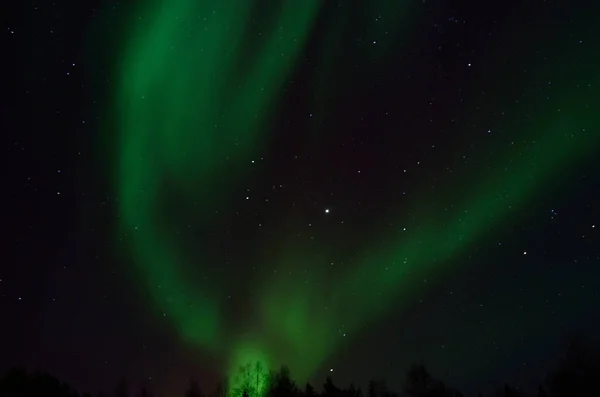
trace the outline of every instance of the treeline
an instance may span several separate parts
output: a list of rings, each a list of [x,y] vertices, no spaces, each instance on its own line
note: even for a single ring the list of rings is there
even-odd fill
[[[262,368],[260,363],[251,363],[239,369],[233,380],[220,383],[211,393],[206,394],[197,382],[191,381],[183,397],[463,397],[462,393],[430,375],[423,365],[413,365],[405,375],[402,390],[398,392],[390,390],[384,381],[370,381],[365,391],[353,384],[343,388],[336,385],[331,377],[327,378],[319,391],[308,382],[303,386],[299,385],[293,380],[287,367],[283,366],[277,371],[268,371]],[[487,396],[492,397],[600,397],[600,352],[587,344],[583,344],[578,340],[571,340],[556,366],[539,385],[536,392],[527,394],[515,387],[506,384]],[[46,373],[38,372],[29,372],[23,369],[13,368],[0,380],[0,397],[93,397],[88,393],[79,394],[65,383]],[[131,391],[124,378],[117,385],[113,392],[109,394],[100,393],[97,397],[175,397],[173,396],[154,396],[145,386],[136,391]]]

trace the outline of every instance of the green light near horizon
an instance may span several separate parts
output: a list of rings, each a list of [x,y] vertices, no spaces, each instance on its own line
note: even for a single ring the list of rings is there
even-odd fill
[[[170,2],[146,3],[139,8],[139,17],[129,34],[129,42],[121,65],[116,105],[120,120],[120,138],[117,171],[117,189],[120,194],[121,232],[131,234],[131,246],[137,270],[159,311],[170,318],[186,341],[213,353],[232,357],[247,349],[240,345],[234,352],[229,345],[237,336],[228,334],[224,328],[219,295],[214,286],[190,284],[187,269],[190,264],[175,236],[171,222],[162,215],[167,200],[164,190],[203,205],[228,192],[228,182],[245,173],[242,165],[260,151],[266,138],[263,129],[273,103],[302,50],[320,6],[320,1],[288,2],[279,9],[275,20],[286,26],[284,30],[275,25],[269,34],[267,30],[252,54],[245,49],[253,2],[239,1],[229,2],[176,0]],[[227,168],[222,162],[228,158]]]
[[[264,396],[268,389],[270,372],[272,366],[268,356],[263,353],[259,348],[247,341],[241,341],[232,349],[233,353],[229,364],[228,377],[228,389],[232,396],[240,395],[245,389],[251,397],[260,397]]]
[[[519,125],[530,144],[522,146],[518,157],[512,148],[496,151],[491,169],[481,171],[482,178],[458,173],[432,201],[426,193],[416,194],[408,210],[420,215],[419,222],[407,232],[399,230],[382,245],[380,235],[364,239],[370,254],[355,262],[335,284],[324,283],[328,272],[315,266],[308,275],[302,272],[308,264],[322,263],[338,249],[322,242],[309,249],[297,245],[291,236],[274,236],[273,243],[278,249],[269,260],[284,271],[257,281],[258,299],[250,305],[256,310],[253,331],[227,328],[224,317],[223,298],[215,285],[190,282],[190,259],[177,237],[175,223],[167,214],[192,208],[203,208],[228,196],[236,178],[245,176],[247,162],[264,151],[268,137],[265,132],[287,78],[293,73],[321,9],[320,1],[284,2],[270,29],[265,31],[258,43],[248,43],[253,1],[175,0],[141,5],[139,19],[129,32],[128,45],[118,76],[119,84],[115,103],[120,120],[116,184],[120,199],[120,232],[129,233],[137,274],[143,279],[157,311],[169,317],[184,340],[223,359],[231,378],[245,362],[258,362],[265,366],[287,364],[298,379],[308,377],[360,330],[389,311],[389,304],[408,297],[420,287],[420,280],[442,273],[450,259],[469,249],[508,212],[517,210],[535,197],[537,190],[552,183],[560,172],[567,176],[568,168],[597,147],[599,137],[589,128],[600,120],[574,99],[557,114],[537,109],[530,120]],[[318,60],[326,72],[315,81],[313,90],[323,96],[333,95],[330,85],[335,84],[336,48],[348,20],[343,10],[324,41],[326,49]],[[387,15],[407,15],[407,2],[392,3],[379,0],[368,4],[372,13],[387,6]],[[384,23],[391,27],[398,25],[395,20],[375,18],[363,28],[379,38],[373,41],[395,40],[399,37],[381,37]],[[318,118],[327,113],[327,101],[317,95]],[[458,206],[439,217],[441,207],[452,202],[451,197],[458,197]],[[311,144],[318,145],[320,128],[316,123],[310,134]],[[388,216],[401,219],[407,207],[394,209]],[[370,49],[381,60],[389,54],[378,47]],[[208,259],[198,265],[206,269],[216,266]],[[303,274],[303,284],[287,274]],[[257,382],[257,396],[264,392],[262,383]],[[202,220],[210,216],[195,209]],[[325,207],[326,217],[337,212]],[[449,194],[459,184],[459,193]],[[239,382],[232,381],[231,388],[239,387]]]

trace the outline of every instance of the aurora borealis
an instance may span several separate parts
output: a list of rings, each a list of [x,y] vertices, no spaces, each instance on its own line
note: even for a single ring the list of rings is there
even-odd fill
[[[301,378],[309,377],[340,344],[340,323],[350,335],[388,312],[391,302],[408,298],[420,279],[439,275],[452,258],[475,244],[508,213],[517,210],[547,184],[556,182],[556,174],[569,168],[598,144],[598,135],[585,129],[594,117],[579,101],[567,102],[560,113],[541,108],[532,98],[530,120],[523,120],[518,127],[524,137],[518,153],[511,148],[495,148],[488,167],[472,176],[470,170],[446,178],[434,201],[422,193],[428,186],[417,188],[413,198],[400,208],[390,207],[385,215],[390,220],[401,219],[404,212],[418,214],[407,233],[391,229],[385,243],[380,243],[383,236],[367,237],[355,251],[368,247],[373,253],[345,269],[335,282],[324,287],[324,274],[312,267],[304,283],[288,275],[301,273],[306,263],[325,262],[318,257],[331,250],[325,241],[310,248],[300,248],[284,234],[269,243],[286,248],[269,260],[281,272],[256,280],[256,294],[250,300],[251,322],[258,331],[244,329],[243,323],[232,330],[224,326],[223,295],[208,283],[190,283],[186,270],[191,265],[204,269],[220,266],[207,259],[192,264],[173,228],[181,206],[197,203],[197,222],[205,222],[210,208],[242,187],[253,160],[268,155],[269,128],[286,80],[291,78],[310,37],[322,4],[318,1],[288,2],[273,11],[260,11],[265,22],[253,22],[253,2],[221,2],[180,0],[142,8],[139,26],[131,29],[131,39],[122,67],[119,109],[122,121],[118,176],[124,227],[131,233],[131,243],[141,278],[145,280],[158,310],[167,314],[187,342],[231,360],[233,369],[242,364],[237,358],[254,359],[254,355],[268,363],[288,363]],[[389,36],[384,39],[394,43],[412,32],[397,29],[387,33],[399,20],[377,21],[374,13],[364,33],[376,42],[383,29]],[[309,90],[322,94],[331,83],[335,86],[337,66],[331,48],[314,61],[332,72],[321,80],[309,81]],[[327,43],[334,48],[344,43],[335,24],[323,34],[341,41]],[[404,10],[386,10],[384,15],[400,15]],[[451,200],[448,190],[457,191],[459,196]],[[377,58],[385,57],[387,49],[380,49]],[[380,11],[386,1],[371,6]],[[317,112],[328,114],[327,104]],[[403,1],[395,7],[409,8]],[[338,21],[346,19],[341,10]],[[318,145],[318,136],[311,144]]]
[[[80,62],[59,62],[88,67],[80,85],[105,92],[87,111],[94,137],[83,138],[95,176],[69,182],[75,192],[87,185],[85,198],[74,194],[70,207],[82,212],[82,230],[103,229],[104,236],[68,246],[94,246],[94,272],[81,268],[78,274],[101,274],[90,288],[112,309],[65,311],[46,315],[52,319],[103,318],[104,348],[120,338],[109,330],[127,328],[144,352],[151,350],[150,340],[168,340],[162,350],[185,352],[232,382],[239,366],[256,361],[274,369],[285,363],[298,381],[319,380],[333,369],[343,378],[386,376],[413,361],[423,360],[459,383],[507,372],[526,355],[545,349],[557,335],[593,312],[598,259],[597,154],[600,144],[597,86],[600,82],[594,12],[559,4],[490,6],[445,4],[418,0],[354,2],[235,0],[144,0],[128,6],[106,2],[93,8],[93,20],[86,24]],[[174,353],[157,354],[151,369],[188,377],[185,361]],[[158,379],[143,365],[131,364],[136,378]],[[85,201],[94,194],[111,215],[102,215]],[[449,364],[468,352],[470,363]],[[162,379],[160,390],[172,390],[170,381]],[[49,291],[61,289],[64,282],[53,283]],[[113,351],[127,351],[119,341]],[[64,338],[75,333],[59,328]],[[547,327],[553,336],[539,337]]]
[[[162,183],[167,183],[180,196],[180,206],[195,200],[201,208],[224,195],[230,195],[237,180],[244,178],[252,159],[260,157],[265,148],[265,124],[272,117],[270,113],[305,46],[320,9],[320,1],[288,3],[273,12],[271,27],[254,40],[248,40],[249,21],[253,3],[249,2],[199,2],[185,0],[147,8],[148,15],[142,14],[143,26],[133,30],[131,48],[124,60],[121,92],[122,132],[119,178],[124,225],[132,234],[132,244],[141,275],[147,282],[156,304],[173,319],[183,338],[199,347],[230,358],[234,370],[243,360],[264,359],[265,364],[285,362],[286,357],[295,357],[293,367],[302,376],[308,376],[336,345],[338,324],[348,323],[349,332],[360,325],[373,309],[389,298],[385,280],[372,280],[385,292],[376,299],[368,296],[348,296],[355,286],[353,279],[367,263],[361,263],[349,272],[350,281],[339,284],[331,293],[331,302],[318,285],[320,276],[312,274],[304,285],[299,286],[284,276],[257,280],[259,291],[255,304],[259,335],[247,335],[244,329],[232,331],[223,328],[222,297],[208,285],[189,284],[184,268],[190,265],[185,253],[160,213],[164,211]],[[342,305],[349,300],[370,301],[352,320],[343,315],[331,317],[324,308],[330,306],[333,313],[341,313]],[[278,260],[285,271],[300,271],[284,251]],[[315,254],[303,251],[295,261],[312,261]],[[198,20],[202,21],[198,27],[190,28]],[[200,267],[217,266],[208,262]]]

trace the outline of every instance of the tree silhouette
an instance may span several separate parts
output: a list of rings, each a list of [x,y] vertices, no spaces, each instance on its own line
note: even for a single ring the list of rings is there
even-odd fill
[[[351,383],[347,390],[346,389],[344,393],[345,397],[362,397],[362,391],[353,384],[355,383]]]
[[[268,371],[259,362],[241,366],[232,384],[228,383],[227,379],[219,383],[209,397],[363,397],[361,389],[351,382],[345,389],[335,385],[331,377],[327,377],[319,393],[310,383],[306,383],[302,392],[291,377],[288,367],[282,365],[278,371]],[[580,338],[571,338],[556,368],[548,373],[545,385],[539,384],[536,392],[527,396],[546,397],[569,397],[600,396],[600,385],[596,379],[600,373],[600,352]],[[11,368],[0,380],[0,397],[75,397],[79,396],[69,385],[50,375],[41,371],[29,372],[21,368]],[[408,369],[403,383],[404,397],[463,397],[459,391],[446,386],[442,381],[434,378],[423,365],[413,365]],[[396,393],[388,389],[384,381],[371,380],[368,384],[366,397],[399,397]],[[490,395],[494,397],[525,397],[524,393],[517,388],[505,384]],[[114,389],[113,397],[130,397],[130,391],[126,378],[121,378]],[[199,384],[191,379],[184,397],[206,397]],[[145,387],[141,387],[135,397],[150,397],[152,392]],[[90,397],[89,393],[83,393],[80,397]],[[97,397],[105,397],[102,393]]]
[[[505,384],[503,388],[500,390],[496,392],[496,396],[501,397],[523,397],[524,395],[517,389],[507,384]]]
[[[404,388],[406,394],[412,397],[417,397],[426,396],[427,394],[433,386],[433,380],[428,372],[423,365],[414,365],[409,368],[406,377]]]
[[[210,395],[212,397],[228,397],[229,395],[228,385],[229,383],[227,378],[226,378],[216,384],[217,385],[213,391]]]
[[[404,390],[407,395],[411,397],[462,397],[462,393],[459,391],[452,388],[448,387],[441,381],[432,377],[423,365],[412,365],[407,372],[404,384]]]
[[[393,393],[389,391],[386,382],[383,380],[370,380],[368,384],[367,391],[367,397],[390,397]]]
[[[250,396],[250,389],[253,383],[252,380],[251,365],[249,364],[239,366],[237,373],[233,379],[234,385],[231,391],[232,396],[242,397],[245,390]]]
[[[267,391],[269,384],[269,379],[270,377],[266,370],[261,363],[257,361],[254,363],[248,363],[239,367],[237,373],[233,379],[232,389],[230,391],[232,396],[241,396],[245,389],[250,397],[260,397]],[[216,396],[220,397],[224,396]]]
[[[0,382],[0,395],[17,395],[20,390],[25,390],[29,381],[28,374],[24,369],[20,368],[11,368],[4,376]]]
[[[317,394],[314,388],[311,384],[307,382],[305,386],[304,393],[304,397],[316,397],[317,395]]]
[[[43,373],[38,371],[32,374],[23,369],[13,368],[0,380],[0,396],[17,397],[43,396],[46,397],[78,397],[77,393],[69,387],[66,383],[62,383],[56,378],[46,373]]]
[[[374,380],[370,380],[368,384],[367,393],[367,397],[378,397],[379,394],[378,393],[376,382]]]
[[[552,397],[575,396],[595,396],[600,395],[600,386],[596,380],[600,372],[600,352],[593,348],[591,343],[586,341],[579,337],[571,337],[568,342],[565,353],[556,369],[551,372],[547,381],[549,389],[549,393]]]
[[[289,368],[285,366],[281,366],[279,371],[272,374],[271,378],[270,385],[268,392],[268,397],[293,397],[299,395],[299,391],[295,383],[291,378]]]
[[[452,396],[451,391],[447,391],[443,383],[434,379],[429,373],[423,365],[414,365],[409,368],[406,377],[404,387],[405,392],[408,396],[415,397],[438,397]]]
[[[323,386],[323,394],[322,392],[323,397],[341,397],[342,394],[340,389],[334,384],[332,378],[328,376]]]
[[[256,361],[253,368],[252,380],[254,387],[255,393],[255,397],[259,397],[259,395],[265,391],[268,380],[268,376],[265,369],[260,361]]]

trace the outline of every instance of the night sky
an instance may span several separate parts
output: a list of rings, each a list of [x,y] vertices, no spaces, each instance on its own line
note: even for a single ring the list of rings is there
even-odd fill
[[[465,391],[487,390],[507,381],[526,388],[537,384],[556,360],[568,334],[600,335],[600,181],[598,155],[600,147],[600,6],[588,1],[443,1],[439,0],[299,1],[250,0],[22,1],[1,5],[2,75],[1,125],[4,164],[0,280],[0,372],[15,364],[48,370],[82,390],[111,390],[122,375],[167,396],[181,392],[192,375],[209,389],[245,361],[258,360],[273,368],[287,363],[294,379],[320,384],[328,374],[341,386],[384,377],[397,390],[410,363],[424,363],[433,375]]]

